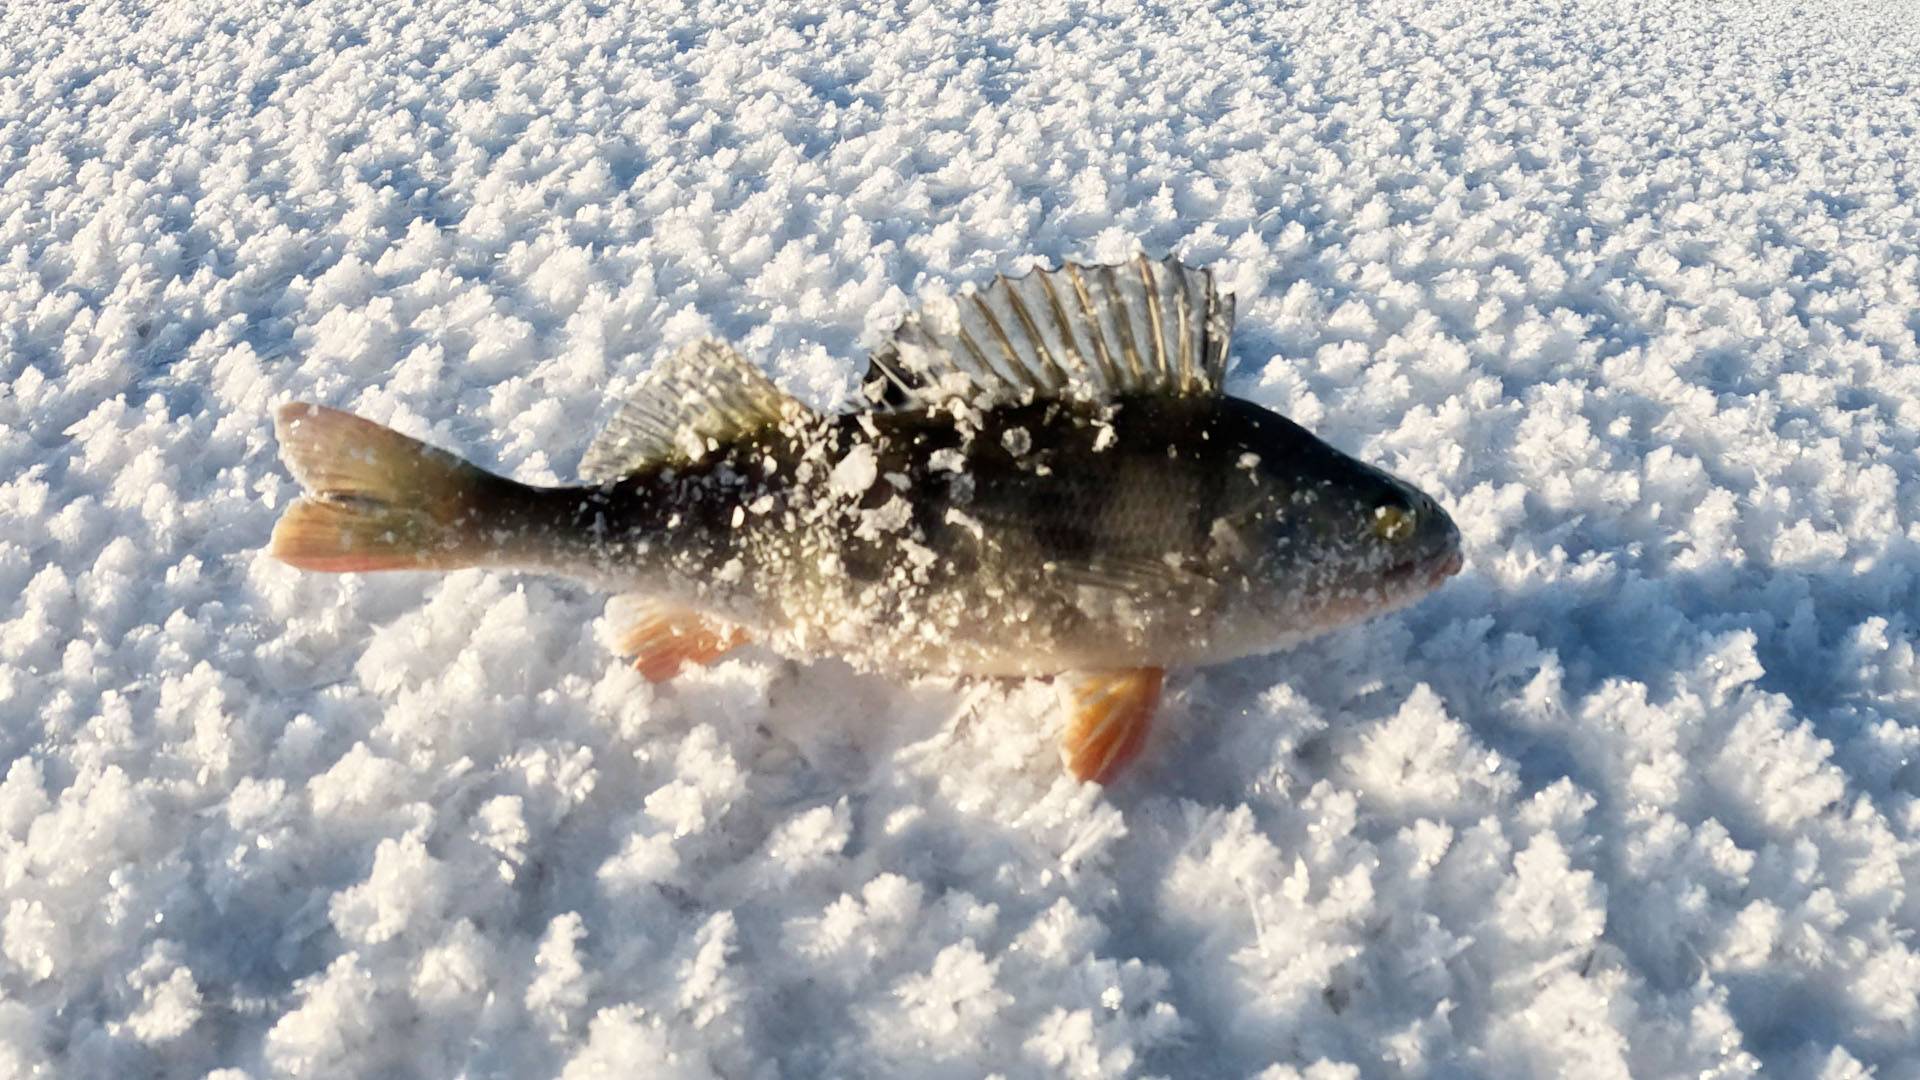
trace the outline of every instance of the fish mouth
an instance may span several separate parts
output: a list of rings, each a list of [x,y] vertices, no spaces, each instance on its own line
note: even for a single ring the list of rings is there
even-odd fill
[[[1418,579],[1426,588],[1436,587],[1459,572],[1464,567],[1464,559],[1459,549],[1451,549],[1438,558],[1420,558],[1412,559],[1389,568],[1384,575],[1388,583],[1399,584]]]

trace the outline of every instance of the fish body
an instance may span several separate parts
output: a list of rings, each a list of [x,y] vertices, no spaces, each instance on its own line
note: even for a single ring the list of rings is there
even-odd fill
[[[283,518],[273,548],[286,561],[322,570],[492,566],[545,570],[602,584],[632,595],[630,647],[659,678],[748,639],[795,657],[837,655],[867,669],[993,676],[1066,675],[1076,688],[1066,756],[1077,775],[1105,780],[1140,747],[1165,667],[1212,663],[1279,648],[1421,597],[1460,567],[1459,534],[1441,507],[1410,485],[1337,450],[1280,415],[1220,392],[1230,315],[1205,274],[1142,259],[1126,268],[1069,267],[998,284],[959,310],[913,316],[873,360],[868,408],[830,416],[803,407],[725,346],[701,342],[670,359],[586,454],[583,485],[542,489],[499,477],[348,414],[297,404],[282,408],[278,427],[289,462],[312,494]]]

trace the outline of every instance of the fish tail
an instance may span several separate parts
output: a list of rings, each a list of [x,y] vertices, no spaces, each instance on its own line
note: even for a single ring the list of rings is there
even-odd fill
[[[275,426],[283,460],[307,492],[286,509],[273,531],[268,553],[300,569],[336,572],[387,570],[449,570],[482,564],[492,554],[482,532],[488,494],[499,485],[518,487],[455,456],[352,414],[305,403],[290,403],[277,410]]]

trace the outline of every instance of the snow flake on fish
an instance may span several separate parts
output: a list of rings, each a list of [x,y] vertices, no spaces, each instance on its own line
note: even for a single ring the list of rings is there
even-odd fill
[[[857,538],[872,541],[905,528],[912,521],[912,506],[908,500],[896,495],[877,508],[860,512],[860,521],[854,533]]]
[[[929,466],[935,470],[959,473],[964,471],[966,464],[966,458],[964,453],[956,449],[947,448],[934,451],[929,456]]]
[[[834,467],[830,475],[830,486],[832,491],[843,498],[856,498],[863,494],[872,486],[878,475],[878,467],[873,448],[869,443],[862,442],[854,445]]]

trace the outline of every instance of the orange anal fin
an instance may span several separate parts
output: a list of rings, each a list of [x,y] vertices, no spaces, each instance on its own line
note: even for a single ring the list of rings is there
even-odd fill
[[[649,681],[657,683],[672,679],[687,664],[704,665],[747,642],[748,636],[742,629],[691,610],[662,603],[640,601],[625,605],[626,611],[615,616],[623,621],[613,642],[617,654],[635,656],[634,666]]]
[[[1107,784],[1143,750],[1162,689],[1164,668],[1143,668],[1077,674],[1067,684],[1071,715],[1060,744],[1062,759],[1069,772],[1078,780]]]

